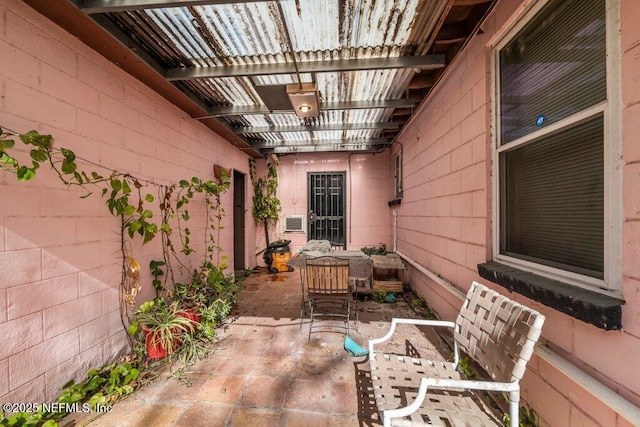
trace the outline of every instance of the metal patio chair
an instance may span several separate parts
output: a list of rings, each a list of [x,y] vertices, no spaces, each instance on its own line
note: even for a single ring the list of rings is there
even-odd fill
[[[306,299],[308,303],[309,315],[309,339],[314,328],[323,327],[328,327],[344,329],[348,335],[350,325],[351,307],[353,299],[352,289],[349,280],[349,260],[335,258],[328,256],[324,256],[305,260],[305,270],[303,275],[305,282]],[[315,323],[322,320],[344,320],[344,326],[335,324]]]
[[[480,390],[505,393],[508,400],[511,425],[518,425],[520,395],[519,382],[533,353],[545,319],[542,314],[516,302],[481,284],[473,282],[455,322],[435,320],[413,319],[393,319],[389,332],[383,338],[369,340],[370,365],[374,396],[384,426],[411,426],[415,425],[466,426],[502,425],[473,393]],[[376,350],[393,336],[398,324],[451,328],[454,336],[454,362],[433,360]],[[484,370],[490,380],[464,380],[459,373],[460,350],[464,352]]]

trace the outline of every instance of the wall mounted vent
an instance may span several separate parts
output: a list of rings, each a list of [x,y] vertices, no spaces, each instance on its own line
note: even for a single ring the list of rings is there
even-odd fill
[[[306,215],[285,215],[285,232],[305,232],[306,226]]]

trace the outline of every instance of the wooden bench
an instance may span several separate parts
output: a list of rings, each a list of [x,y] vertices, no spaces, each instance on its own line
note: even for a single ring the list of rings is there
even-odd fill
[[[502,420],[497,419],[473,393],[480,390],[508,393],[510,426],[518,426],[520,391],[519,384],[541,332],[544,316],[533,310],[513,301],[477,282],[473,282],[455,322],[434,320],[406,319],[393,319],[389,332],[383,337],[369,341],[371,375],[376,405],[385,426],[411,426],[415,425],[458,426],[502,425]],[[454,361],[430,360],[394,353],[386,353],[375,347],[391,339],[398,324],[452,328],[454,340]],[[478,381],[462,379],[457,369],[460,361],[459,351],[463,351],[483,368],[493,381]]]

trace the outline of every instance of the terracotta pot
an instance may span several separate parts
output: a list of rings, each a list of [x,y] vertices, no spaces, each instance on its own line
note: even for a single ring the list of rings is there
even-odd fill
[[[168,351],[162,343],[155,340],[153,338],[152,330],[144,326],[141,326],[145,336],[145,341],[147,354],[149,358],[154,359],[163,359],[169,355]],[[175,350],[180,344],[180,340],[178,336],[174,337],[173,347]]]
[[[195,323],[200,323],[201,319],[201,315],[194,309],[184,309],[177,313],[180,316],[188,319]]]

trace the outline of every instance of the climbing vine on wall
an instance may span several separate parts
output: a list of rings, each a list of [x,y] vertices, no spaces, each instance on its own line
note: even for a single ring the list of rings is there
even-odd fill
[[[277,221],[281,207],[280,202],[276,195],[278,186],[278,174],[276,165],[269,164],[266,178],[256,176],[255,159],[249,159],[249,169],[253,190],[253,215],[254,219],[257,223],[261,223],[265,221]]]
[[[231,186],[228,174],[223,174],[219,182],[192,177],[169,185],[164,185],[115,170],[109,170],[103,166],[84,159],[79,159],[71,149],[54,147],[52,135],[43,135],[34,130],[21,134],[0,127],[0,170],[15,174],[20,183],[36,178],[41,165],[48,164],[62,183],[69,187],[76,186],[84,190],[83,198],[90,197],[95,189],[99,189],[110,213],[121,221],[122,278],[120,288],[121,315],[124,327],[130,318],[130,308],[135,304],[135,297],[140,290],[139,275],[140,266],[131,253],[131,241],[138,237],[145,245],[161,234],[163,260],[154,261],[152,266],[153,284],[157,292],[164,290],[167,280],[173,280],[172,259],[188,270],[178,253],[189,255],[195,252],[192,246],[192,231],[187,225],[190,218],[189,204],[197,196],[203,199],[205,210],[205,250],[203,263],[215,261],[221,250],[218,244],[224,210],[220,203],[220,196]],[[95,171],[87,172],[79,168],[78,159],[109,172],[102,174]],[[174,218],[178,222],[177,233],[181,244],[177,250],[173,242],[174,231],[169,222]],[[16,140],[21,141],[28,152],[28,159],[22,160],[18,154],[27,155],[16,148]],[[159,217],[153,216],[156,208],[160,213]],[[151,192],[155,187],[156,195]]]

